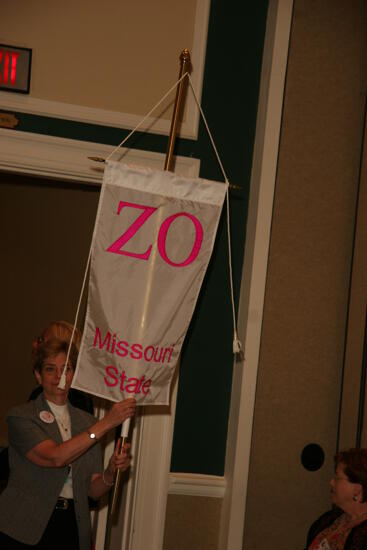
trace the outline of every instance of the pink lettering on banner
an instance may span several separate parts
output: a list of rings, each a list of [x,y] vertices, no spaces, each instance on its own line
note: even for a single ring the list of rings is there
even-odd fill
[[[141,359],[143,357],[142,346],[139,344],[134,343],[134,344],[131,345],[131,348],[130,357],[137,360]]]
[[[181,212],[168,217],[162,224],[159,231],[158,240],[158,250],[163,260],[170,265],[176,267],[183,267],[188,265],[195,260],[200,250],[203,239],[203,230],[200,221],[194,216],[185,212]],[[194,244],[190,254],[186,260],[180,263],[175,263],[168,258],[166,251],[166,241],[167,233],[174,220],[182,216],[186,217],[192,221],[195,227],[196,236]]]
[[[94,341],[94,347],[97,347],[97,343],[99,348],[100,349],[104,349],[105,345],[107,349],[108,352],[109,350],[111,338],[111,333],[108,331],[102,343],[102,339],[100,330],[97,326],[96,329]]]
[[[192,263],[198,255],[202,244],[204,234],[202,226],[199,220],[193,215],[186,212],[179,212],[168,217],[160,226],[158,237],[158,248],[160,255],[165,262],[174,267],[184,267]],[[182,262],[177,263],[168,258],[166,247],[166,240],[168,231],[171,225],[178,217],[185,217],[192,221],[195,227],[195,239],[192,250],[187,258]],[[120,201],[117,211],[117,216],[125,206],[126,207],[141,209],[143,212],[130,226],[125,233],[121,236],[107,248],[107,252],[128,256],[147,261],[150,256],[152,248],[152,244],[150,244],[144,253],[130,252],[121,249],[137,232],[158,208],[128,202],[124,201]]]
[[[126,357],[128,353],[128,343],[124,341],[119,341],[117,344],[116,348],[115,353],[121,357]]]
[[[162,357],[163,349],[162,347],[159,348],[157,347],[154,352],[154,356],[153,358],[154,362],[158,363],[161,362]],[[157,353],[159,349],[159,356],[157,359]]]
[[[142,205],[124,201],[120,201],[118,206],[117,215],[119,215],[122,209],[125,207],[135,208],[144,210],[143,212],[127,230],[124,234],[119,237],[114,243],[107,248],[108,252],[124,255],[137,258],[144,260],[148,260],[152,249],[152,245],[149,246],[145,253],[138,253],[123,251],[122,248],[137,232],[157,208]]]
[[[145,348],[144,353],[144,359],[148,362],[150,362],[152,359],[154,355],[154,348],[153,346],[149,346]],[[148,355],[148,350],[150,350],[150,355]]]
[[[112,365],[110,365],[106,367],[106,372],[108,376],[112,378],[112,379],[111,383],[105,376],[104,378],[105,384],[110,387],[115,387],[118,383],[118,377],[117,379],[118,372],[117,368]]]
[[[141,393],[145,396],[149,393],[151,385],[152,380],[150,379],[146,380],[144,374],[139,378],[126,376],[125,370],[122,370],[120,377],[120,388],[121,392],[124,392],[136,394],[141,394]],[[113,365],[108,365],[105,370],[108,377],[104,376],[104,380],[105,384],[109,387],[113,387],[117,386],[118,382],[118,377],[119,373],[117,368]]]
[[[139,360],[143,359],[146,362],[152,362],[164,364],[170,363],[174,347],[171,346],[167,347],[149,345],[144,347],[139,343],[134,343],[130,344],[126,341],[118,339],[118,334],[109,332],[108,330],[104,337],[99,327],[96,327],[94,336],[93,347],[121,357],[129,357],[135,360]]]
[[[166,362],[165,361],[165,356],[167,351],[169,354],[168,360],[167,362],[169,363],[171,359],[172,353],[174,348],[172,347],[170,348],[166,348],[162,359],[162,363]]]

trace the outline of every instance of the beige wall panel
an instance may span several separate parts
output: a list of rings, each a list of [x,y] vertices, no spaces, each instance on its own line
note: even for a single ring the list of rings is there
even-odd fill
[[[332,473],[336,445],[349,283],[364,115],[364,99],[366,87],[367,30],[367,4],[362,1],[348,2],[295,0],[292,28],[274,210],[255,412],[244,542],[245,550],[269,550],[269,539],[273,550],[291,550],[303,548],[308,527],[330,504],[328,483]],[[307,472],[300,462],[301,451],[308,443],[320,443],[326,454],[326,463],[318,472]]]
[[[166,523],[163,550],[217,550],[218,546],[219,528],[222,499],[211,497],[203,497],[180,495],[169,495],[167,503]]]
[[[340,425],[340,447],[344,448],[356,445],[357,433],[361,438],[360,444],[367,447],[367,407],[365,407],[361,433],[358,433],[358,417],[360,401],[360,388],[362,371],[365,331],[367,299],[367,201],[367,126],[365,131],[363,156],[361,170],[361,177],[358,200],[358,209],[353,259],[353,263],[348,320],[348,325],[344,367],[342,402]]]
[[[93,229],[99,195],[99,187],[92,187],[54,183],[44,180],[0,173],[0,232],[4,237],[1,241],[1,253],[3,268],[0,273],[1,293],[1,306],[0,329],[2,336],[2,377],[0,407],[0,446],[7,443],[7,434],[5,418],[7,410],[12,406],[26,401],[36,384],[32,371],[31,356],[33,338],[38,336],[48,322],[61,319],[73,322],[78,302]]]
[[[140,115],[146,114],[178,78],[180,53],[185,48],[192,50],[197,3],[203,0],[160,0],[156,1],[144,0],[126,1],[106,0],[102,3],[98,0],[63,2],[43,0],[4,0],[1,4],[1,43],[33,48],[31,91],[32,98]],[[166,112],[163,117],[170,119],[170,112]]]

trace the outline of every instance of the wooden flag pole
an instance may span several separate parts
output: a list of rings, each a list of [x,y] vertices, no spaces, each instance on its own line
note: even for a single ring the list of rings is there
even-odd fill
[[[119,490],[121,482],[121,470],[117,470],[116,478],[115,479],[113,489],[111,505],[110,510],[110,516],[114,516],[117,509],[118,498],[119,494]],[[123,447],[127,440],[129,435],[130,423],[130,418],[123,422],[121,429],[121,445],[120,450],[122,453]]]
[[[173,171],[173,154],[179,119],[182,107],[182,102],[184,86],[186,79],[182,77],[190,70],[190,55],[188,49],[184,49],[180,56],[180,64],[179,83],[177,87],[176,95],[171,124],[168,144],[164,168],[165,171]],[[121,481],[121,470],[118,469],[114,484],[111,504],[110,509],[110,517],[114,516],[117,509],[118,499]],[[121,425],[121,436],[122,440],[121,445],[121,453],[125,443],[128,438],[130,425],[130,419],[128,419]],[[93,158],[93,160],[97,160],[97,158]]]
[[[170,132],[164,170],[168,171],[172,171],[174,146],[177,133],[177,128],[182,105],[182,101],[184,85],[186,83],[186,79],[182,78],[184,74],[188,72],[190,67],[190,55],[188,49],[184,49],[180,56],[180,62],[181,64],[179,76],[179,83],[177,88],[175,101],[171,124]]]

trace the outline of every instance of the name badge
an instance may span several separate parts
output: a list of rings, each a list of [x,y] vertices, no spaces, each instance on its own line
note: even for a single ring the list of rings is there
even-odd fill
[[[42,421],[49,424],[54,422],[55,420],[54,416],[51,412],[44,410],[40,412],[39,416]]]

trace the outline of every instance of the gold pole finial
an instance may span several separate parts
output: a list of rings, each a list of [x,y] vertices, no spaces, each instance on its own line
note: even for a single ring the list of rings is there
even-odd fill
[[[188,49],[186,48],[181,52],[180,57],[180,59],[182,63],[190,63],[190,54]]]
[[[180,58],[181,66],[179,76],[179,83],[177,89],[173,113],[168,144],[165,163],[164,170],[168,171],[172,170],[173,153],[179,119],[179,115],[181,110],[181,106],[184,86],[186,78],[181,78],[190,70],[191,66],[190,54],[188,49],[184,49],[181,53]]]

